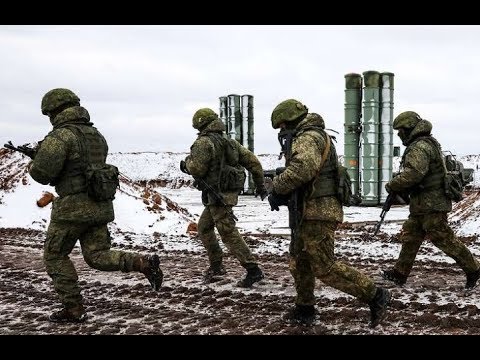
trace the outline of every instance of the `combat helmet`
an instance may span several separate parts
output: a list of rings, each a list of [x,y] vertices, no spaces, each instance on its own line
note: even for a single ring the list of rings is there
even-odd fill
[[[218,119],[218,116],[212,109],[208,108],[202,108],[198,110],[197,110],[193,116],[192,121],[192,127],[199,130],[203,128],[211,122],[216,119]]]
[[[71,104],[73,106],[80,106],[80,99],[75,93],[68,89],[61,88],[57,88],[49,91],[43,96],[41,103],[41,108],[42,114],[47,115],[53,113],[57,109],[67,104]]]
[[[286,122],[294,121],[308,113],[308,108],[297,100],[293,99],[288,99],[278,104],[274,109],[271,116],[272,127],[275,129],[279,128],[281,123]]]
[[[393,129],[397,130],[401,128],[408,129],[413,129],[418,123],[421,119],[421,118],[416,112],[410,111],[405,111],[398,115],[394,120],[393,125]]]

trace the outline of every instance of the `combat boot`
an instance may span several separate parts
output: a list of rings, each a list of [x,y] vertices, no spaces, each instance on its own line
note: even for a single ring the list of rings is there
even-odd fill
[[[155,255],[146,255],[141,258],[140,271],[143,273],[150,283],[151,287],[156,291],[160,289],[163,279],[163,273],[160,267],[160,261],[158,255],[154,254]]]
[[[406,283],[408,276],[402,274],[395,269],[389,269],[391,270],[386,270],[382,272],[382,277],[387,280],[392,281],[396,284],[400,286],[404,285]]]
[[[285,315],[283,316],[283,320],[291,324],[297,324],[307,326],[313,325],[315,318],[316,311],[313,305],[302,305],[296,304],[293,308],[289,309]]]
[[[204,276],[203,280],[205,284],[207,284],[215,282],[219,280],[220,280],[219,277],[226,274],[226,270],[222,263],[223,262],[214,262],[216,263],[212,263],[205,273]]]
[[[254,283],[259,281],[263,279],[264,275],[261,269],[260,269],[257,264],[255,267],[247,269],[247,274],[245,278],[237,283],[238,288],[239,287],[250,288]]]
[[[62,323],[79,323],[84,322],[87,318],[87,314],[82,304],[69,308],[64,308],[58,311],[54,312],[48,317],[51,322]]]
[[[391,293],[387,290],[381,287],[377,287],[375,295],[373,299],[369,303],[371,314],[370,327],[374,328],[383,320],[386,315],[387,311],[387,306],[391,300]]]
[[[466,273],[466,278],[467,278],[466,282],[465,289],[472,289],[475,287],[476,287],[478,279],[480,278],[480,269],[477,269],[479,270],[470,273]]]

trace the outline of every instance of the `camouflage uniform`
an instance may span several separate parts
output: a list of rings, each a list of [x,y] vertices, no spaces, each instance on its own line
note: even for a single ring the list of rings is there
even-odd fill
[[[80,107],[79,100],[43,114],[49,115],[53,130],[46,136],[38,149],[29,171],[33,179],[39,183],[53,185],[58,195],[54,200],[44,248],[44,260],[47,272],[52,279],[54,287],[65,309],[83,308],[77,274],[69,255],[79,238],[84,259],[93,268],[104,271],[144,271],[146,258],[140,254],[111,250],[111,238],[106,224],[114,219],[113,201],[95,201],[86,194],[86,181],[82,168],[85,155],[80,149],[80,142],[70,126],[74,126],[95,141],[90,149],[91,157],[104,164],[107,156],[108,147],[103,137],[92,124],[87,109]],[[51,93],[63,95],[67,89],[54,89],[45,96]]]
[[[314,291],[315,276],[326,284],[356,297],[367,303],[375,296],[376,287],[371,279],[357,270],[341,262],[335,260],[334,251],[334,236],[337,225],[343,221],[343,212],[342,205],[334,194],[328,195],[315,194],[322,185],[322,181],[313,181],[320,169],[321,158],[326,146],[326,132],[306,129],[313,127],[324,129],[324,123],[320,117],[309,114],[296,126],[297,134],[293,141],[292,150],[292,157],[288,166],[283,173],[273,179],[273,190],[279,194],[288,194],[300,187],[304,187],[305,200],[302,220],[298,234],[298,240],[294,245],[290,262],[290,269],[295,281],[297,293],[296,303],[303,305],[315,305]],[[337,157],[334,144],[332,142],[329,156],[322,167],[322,172],[328,168],[332,169],[336,165]]]
[[[370,305],[371,313],[371,327],[376,326],[385,315],[385,309],[390,297],[389,291],[376,287],[372,279],[354,268],[335,259],[334,250],[335,229],[343,220],[343,207],[337,197],[338,185],[338,159],[334,144],[330,140],[330,150],[325,155],[325,160],[322,165],[322,157],[327,146],[327,136],[323,119],[320,115],[308,112],[307,107],[292,98],[279,104],[272,113],[272,128],[280,127],[294,131],[290,157],[287,161],[285,170],[273,179],[273,192],[269,199],[273,211],[276,204],[283,205],[278,199],[285,198],[296,190],[299,192],[301,212],[301,218],[294,241],[290,246],[290,258],[289,267],[295,282],[297,296],[295,301],[296,305],[285,317],[290,321],[294,320],[308,325],[313,321],[315,299],[314,295],[315,277],[326,284],[351,295]]]
[[[479,264],[467,247],[456,238],[452,230],[448,224],[447,215],[452,209],[452,201],[445,195],[444,180],[444,168],[440,145],[431,135],[432,125],[429,121],[422,119],[415,112],[404,112],[397,117],[394,122],[394,128],[398,130],[403,143],[407,147],[402,158],[400,173],[386,184],[386,189],[393,192],[410,194],[410,212],[408,220],[403,224],[400,239],[402,246],[401,252],[392,272],[390,271],[391,279],[401,284],[405,282],[412,268],[417,253],[424,239],[428,237],[436,247],[455,260],[467,275],[477,273],[480,268]]]
[[[235,256],[243,267],[249,271],[260,272],[257,261],[236,227],[235,222],[229,214],[238,202],[238,191],[230,192],[218,192],[223,198],[226,206],[220,205],[214,196],[208,190],[202,190],[202,202],[205,207],[198,221],[198,235],[206,249],[211,267],[219,269],[222,263],[223,254],[214,231],[215,226],[223,242],[231,253]],[[190,154],[185,158],[186,169],[193,177],[204,179],[213,189],[218,190],[218,181],[221,165],[221,161],[223,149],[219,146],[215,146],[215,136],[224,137],[225,126],[212,110],[205,109],[211,116],[204,125],[194,121],[194,127],[200,130],[197,138],[190,149]],[[250,171],[258,192],[264,189],[263,169],[257,157],[250,151],[239,143],[234,141],[238,155],[238,164]]]

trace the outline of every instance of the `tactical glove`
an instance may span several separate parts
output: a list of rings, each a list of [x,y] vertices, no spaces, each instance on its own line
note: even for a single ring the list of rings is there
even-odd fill
[[[279,211],[279,206],[287,206],[289,197],[288,195],[282,195],[275,193],[277,192],[273,192],[268,196],[268,200],[271,207],[271,211],[275,211],[273,210]]]
[[[388,194],[389,192],[389,195],[392,191],[389,183],[386,183],[385,186],[385,188]]]
[[[256,187],[255,196],[256,197],[260,196],[261,200],[263,201],[269,194],[264,185]]]
[[[186,166],[186,164],[185,160],[181,160],[180,163],[180,169],[183,173],[187,174],[191,175],[190,174]]]

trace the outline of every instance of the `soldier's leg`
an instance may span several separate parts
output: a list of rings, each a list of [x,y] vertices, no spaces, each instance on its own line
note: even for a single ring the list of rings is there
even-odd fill
[[[223,253],[216,236],[214,231],[215,223],[211,213],[211,206],[205,206],[205,207],[199,219],[198,224],[198,235],[207,252],[210,264],[222,264]]]
[[[335,261],[334,250],[334,234],[337,227],[337,223],[328,221],[304,221],[299,232],[299,236],[304,245],[304,250],[311,264],[315,276],[322,280],[325,284],[356,297],[365,302],[369,302],[375,297],[376,287],[371,278],[356,269],[341,262]]]
[[[83,256],[87,264],[92,268],[103,271],[122,271],[124,272],[137,271],[140,269],[135,269],[134,263],[135,259],[142,256],[142,255],[136,253],[117,250],[111,250],[111,237],[106,224],[89,227],[81,236],[80,240]]]
[[[247,269],[257,267],[257,261],[243,239],[236,227],[235,221],[228,215],[226,206],[210,206],[211,215],[221,238],[224,244],[235,257],[239,260],[243,267]],[[231,211],[233,207],[227,207]]]
[[[158,291],[163,281],[163,273],[160,268],[160,262],[157,255],[144,255],[137,253],[118,250],[111,250],[111,237],[106,224],[89,227],[80,237],[83,256],[87,264],[93,268],[103,271],[117,271],[128,272],[135,271],[143,273],[149,281],[153,289]]]
[[[295,306],[289,309],[283,317],[283,319],[291,323],[304,325],[308,326],[312,325],[315,319],[315,298],[314,294],[315,278],[311,265],[305,252],[301,252],[297,255],[294,254],[290,256],[289,269],[293,277],[296,290]]]
[[[480,267],[479,263],[467,247],[455,237],[454,233],[448,224],[447,213],[435,213],[435,214],[424,215],[423,228],[434,245],[443,251],[447,255],[454,259],[466,274],[477,272]]]
[[[231,253],[238,259],[241,264],[247,271],[246,277],[237,283],[237,286],[248,288],[252,286],[254,283],[263,279],[264,275],[258,264],[256,259],[246,244],[235,225],[235,221],[228,215],[228,211],[232,211],[232,207],[216,206],[211,206],[211,213],[217,229],[222,240]]]
[[[406,279],[410,273],[416,256],[425,237],[425,232],[422,228],[421,219],[420,217],[410,215],[408,219],[403,224],[399,239],[402,244],[401,250],[398,258],[395,264],[394,269]]]
[[[383,288],[375,286],[371,278],[356,269],[341,262],[335,261],[334,254],[334,234],[337,227],[337,222],[313,221],[304,221],[300,231],[301,240],[303,240],[304,248],[307,255],[310,259],[314,273],[318,277],[326,284],[351,295],[368,304],[370,308],[370,326],[375,327],[382,321],[386,314],[387,310],[387,306],[391,299],[391,295],[389,291]]]
[[[52,279],[54,288],[59,296],[60,300],[66,309],[75,308],[82,304],[82,297],[80,293],[80,289],[78,283],[78,276],[74,266],[69,256],[73,248],[83,229],[83,227],[77,224],[51,222],[48,228],[46,238],[43,257],[47,273]]]
[[[291,256],[289,263],[289,269],[293,277],[296,290],[296,298],[295,303],[301,305],[314,305],[315,303],[314,289],[315,285],[315,276],[313,272],[312,267],[308,258],[305,253],[306,252],[302,252],[296,256]]]

